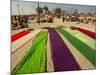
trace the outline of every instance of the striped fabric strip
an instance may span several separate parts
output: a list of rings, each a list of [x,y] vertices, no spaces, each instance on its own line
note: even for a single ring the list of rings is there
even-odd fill
[[[95,67],[96,65],[96,51],[95,50],[91,48],[87,45],[75,37],[74,37],[68,32],[61,28],[60,28],[58,29],[57,29],[65,38],[69,40],[71,44],[75,46],[77,49],[78,50],[91,62]]]
[[[17,67],[16,67],[12,73],[15,74],[23,74],[32,73],[36,72],[34,73],[39,72],[45,72],[45,68],[46,64],[45,66],[46,61],[45,63],[46,59],[45,60],[46,56],[45,58],[46,54],[46,44],[47,34],[49,33],[45,32],[40,32],[35,40],[33,40],[32,46],[27,54],[23,59],[21,63],[19,63]]]
[[[65,30],[75,37],[79,39],[81,41],[88,45],[90,47],[94,49],[95,49],[96,41],[95,39],[91,38],[83,33],[77,30],[72,30],[69,28],[64,28],[64,30]]]
[[[26,32],[25,30],[23,31],[18,33],[11,36],[11,41],[13,42],[22,37],[28,34],[29,33],[31,32],[27,30]]]
[[[94,39],[96,39],[96,33],[89,30],[87,30],[82,28],[78,28],[76,29],[84,33]]]
[[[51,43],[52,49],[52,56],[54,68],[54,71],[57,71],[55,72],[60,71],[69,71],[76,70],[80,70],[80,66],[79,66],[71,53],[68,48],[64,43],[63,41],[57,32],[53,29],[48,29],[50,36]]]

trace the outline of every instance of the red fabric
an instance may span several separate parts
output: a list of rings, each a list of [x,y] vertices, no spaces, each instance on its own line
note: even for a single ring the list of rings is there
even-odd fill
[[[88,30],[81,28],[77,28],[78,30],[86,34],[94,39],[96,39],[96,33],[89,30]]]
[[[26,30],[23,31],[18,33],[11,36],[11,40],[12,42],[15,41],[20,38],[24,36],[29,33],[31,32],[29,31],[24,31]]]

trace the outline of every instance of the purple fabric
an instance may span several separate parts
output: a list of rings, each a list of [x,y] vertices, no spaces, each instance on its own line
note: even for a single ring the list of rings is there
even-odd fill
[[[57,72],[58,71],[69,71],[76,70],[80,70],[80,68],[78,64],[73,56],[66,45],[65,44],[57,32],[53,29],[48,29],[50,36],[52,51],[52,57],[54,66],[54,70]]]

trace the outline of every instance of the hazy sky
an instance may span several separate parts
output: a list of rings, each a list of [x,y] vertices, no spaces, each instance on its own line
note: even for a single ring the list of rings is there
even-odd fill
[[[46,6],[50,9],[48,10],[53,10],[55,8],[59,7],[63,10],[67,10],[73,8],[74,9],[78,9],[79,12],[88,12],[93,11],[91,12],[96,12],[96,7],[95,6],[85,5],[78,5],[68,4],[64,4],[50,3],[43,3],[45,2],[41,3],[40,1],[39,6],[42,7]],[[12,15],[18,15],[18,10],[17,6],[19,3],[19,6],[20,14],[24,14],[22,13],[27,14],[31,14],[36,13],[37,3],[37,2],[23,1],[12,1],[12,10],[11,8]],[[22,10],[23,10],[23,11],[22,12]]]

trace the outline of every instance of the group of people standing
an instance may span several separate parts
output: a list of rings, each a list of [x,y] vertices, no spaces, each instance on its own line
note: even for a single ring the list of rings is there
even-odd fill
[[[11,17],[12,21],[12,29],[27,28],[28,26],[28,16],[13,16]]]
[[[84,23],[88,24],[89,23],[94,23],[95,25],[96,20],[95,16],[90,16],[92,17],[88,16],[63,16],[62,19],[63,24],[66,20],[68,22],[73,22]]]

